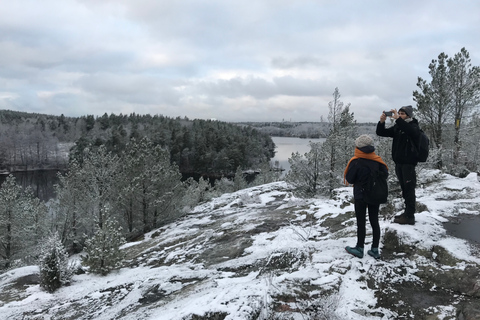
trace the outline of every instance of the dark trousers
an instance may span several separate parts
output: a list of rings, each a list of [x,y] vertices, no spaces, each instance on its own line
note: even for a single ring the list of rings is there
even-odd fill
[[[366,232],[366,213],[368,207],[368,212],[370,224],[372,228],[373,237],[372,248],[378,248],[380,239],[380,229],[378,216],[379,210],[379,205],[368,204],[361,199],[355,199],[354,205],[357,223],[357,247],[364,247]]]
[[[415,193],[416,183],[416,176],[415,165],[409,164],[395,164],[395,172],[399,181],[401,188],[405,204],[405,210],[404,215],[410,218],[414,217],[416,209],[416,197]]]

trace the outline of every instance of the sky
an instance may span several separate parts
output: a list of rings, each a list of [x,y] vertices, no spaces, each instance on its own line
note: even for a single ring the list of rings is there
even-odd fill
[[[250,319],[255,307],[276,297],[289,297],[300,287],[297,283],[312,284],[312,295],[316,294],[315,285],[338,293],[339,302],[335,312],[339,319],[398,319],[394,311],[377,306],[376,289],[366,283],[373,273],[381,279],[394,277],[386,282],[404,282],[419,283],[419,271],[430,263],[435,268],[440,268],[441,260],[435,260],[436,248],[443,248],[456,259],[462,259],[455,265],[444,266],[445,270],[456,269],[463,273],[467,264],[480,264],[477,248],[467,241],[448,234],[443,223],[462,215],[477,217],[480,200],[480,183],[475,172],[464,178],[458,178],[433,170],[424,170],[418,179],[422,187],[417,189],[417,200],[429,209],[417,213],[415,226],[394,224],[389,220],[379,219],[383,235],[388,231],[397,235],[400,243],[414,244],[419,251],[432,252],[433,260],[420,256],[416,259],[405,259],[403,252],[396,253],[396,257],[378,261],[367,255],[360,259],[345,253],[344,246],[356,244],[356,225],[354,216],[342,223],[346,229],[331,231],[322,222],[353,211],[352,187],[338,188],[334,198],[301,199],[294,197],[285,182],[276,182],[223,195],[198,206],[187,216],[146,235],[144,240],[127,244],[123,247],[136,250],[138,257],[132,264],[134,268],[122,268],[102,277],[89,273],[75,275],[70,286],[63,287],[51,294],[47,293],[36,284],[25,286],[11,285],[19,278],[38,273],[38,267],[32,266],[12,270],[0,275],[0,290],[10,290],[9,299],[0,300],[0,314],[6,319],[18,319],[26,316],[50,318],[93,318],[97,320],[124,319],[180,320],[190,318],[191,314],[203,315],[209,312],[227,312],[226,320],[239,320]],[[293,257],[304,254],[310,256],[302,263],[292,263],[292,267],[274,271],[268,262],[287,252]],[[439,320],[455,318],[457,309],[450,305],[436,305],[435,299],[430,297],[430,312],[434,306]],[[242,241],[249,244],[241,254],[226,253],[225,246],[235,247]],[[271,230],[266,226],[280,221],[291,221]],[[239,236],[235,229],[251,235],[251,242]],[[366,247],[370,248],[371,232],[367,223]],[[288,212],[296,212],[296,222],[307,221],[303,224],[293,223]],[[308,226],[307,215],[314,215],[318,221]],[[401,213],[400,198],[390,203]],[[432,292],[445,290],[429,283]],[[154,297],[151,302],[139,304],[150,295]],[[231,241],[225,242],[226,234]],[[292,303],[291,309],[299,306]],[[258,270],[253,266],[262,265]],[[360,316],[364,310],[366,317]]]
[[[376,122],[383,110],[414,104],[413,93],[419,76],[429,81],[428,64],[442,52],[452,57],[464,47],[470,54],[472,65],[480,66],[480,2],[469,0],[426,0],[422,1],[344,0],[337,1],[315,0],[263,0],[255,1],[233,0],[42,0],[0,0],[0,109],[68,116],[138,113],[195,119],[214,119],[231,122],[252,121],[319,121],[327,118],[335,87],[341,93],[340,101],[348,106],[358,122]]]

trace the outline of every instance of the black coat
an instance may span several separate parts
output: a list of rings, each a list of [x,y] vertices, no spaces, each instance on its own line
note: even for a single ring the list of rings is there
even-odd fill
[[[353,184],[354,188],[353,192],[354,196],[354,199],[363,199],[363,189],[369,178],[371,170],[380,170],[386,172],[388,176],[388,171],[386,166],[376,161],[362,158],[352,160],[348,168],[345,178],[349,184]]]
[[[418,141],[420,133],[420,129],[417,121],[414,117],[411,122],[407,122],[401,118],[398,118],[393,127],[387,128],[385,126],[385,122],[378,122],[376,132],[377,136],[389,137],[393,137],[392,148],[392,159],[397,164],[410,164],[417,165],[417,160],[416,152],[413,141]]]

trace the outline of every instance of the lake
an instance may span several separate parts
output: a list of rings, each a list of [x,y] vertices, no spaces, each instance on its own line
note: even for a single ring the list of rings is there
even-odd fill
[[[271,137],[276,146],[275,152],[276,150],[275,157],[271,161],[274,167],[277,160],[278,162],[278,167],[285,169],[284,174],[290,170],[290,166],[287,159],[291,158],[292,153],[298,152],[302,155],[310,151],[309,142],[324,142],[326,138],[314,139],[307,139],[292,137]]]
[[[54,184],[58,183],[57,170],[35,170],[33,171],[14,172],[13,174],[18,184],[24,187],[31,187],[35,196],[45,201],[55,197],[54,190]],[[287,137],[271,137],[276,146],[276,152],[275,156],[271,161],[273,165],[278,160],[278,166],[284,169],[283,175],[290,170],[290,166],[288,160],[293,152],[298,152],[302,155],[310,151],[309,142],[322,142],[326,139],[306,139]],[[0,177],[0,186],[7,176],[2,174]]]
[[[58,178],[57,173],[63,171],[55,169],[41,169],[43,170],[20,171],[11,173],[15,178],[17,183],[24,188],[30,187],[33,194],[35,196],[41,200],[46,201],[55,197],[54,186],[58,182]],[[4,182],[8,175],[4,174],[0,174],[0,186]]]

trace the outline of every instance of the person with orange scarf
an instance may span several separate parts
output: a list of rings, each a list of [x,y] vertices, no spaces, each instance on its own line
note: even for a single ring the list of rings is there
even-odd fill
[[[356,139],[354,155],[348,163],[344,173],[344,180],[348,186],[348,183],[353,184],[354,204],[357,226],[357,242],[355,247],[346,246],[345,250],[349,253],[359,258],[363,258],[366,233],[366,216],[368,208],[369,219],[372,229],[373,239],[371,249],[366,253],[376,259],[380,258],[379,248],[380,236],[381,235],[378,216],[380,204],[367,203],[364,199],[364,188],[370,176],[371,170],[379,170],[388,173],[388,167],[380,156],[376,155],[373,139],[368,135],[362,135]]]

